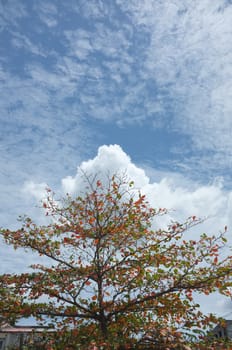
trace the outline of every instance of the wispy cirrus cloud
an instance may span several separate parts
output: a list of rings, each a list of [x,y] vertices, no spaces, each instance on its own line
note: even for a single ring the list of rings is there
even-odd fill
[[[52,1],[41,1],[38,3],[39,2],[34,2],[34,7],[35,11],[38,11],[38,15],[41,21],[46,24],[48,28],[55,27],[57,27],[56,26],[58,22],[58,10],[54,2]]]
[[[232,126],[231,114],[232,110],[231,96],[232,78],[231,70],[232,54],[231,29],[232,7],[230,1],[224,1],[214,2],[205,0],[200,2],[194,1],[187,1],[183,3],[176,1],[163,2],[159,1],[147,1],[143,2],[135,1],[128,3],[117,1],[123,10],[127,12],[135,26],[140,26],[142,31],[146,30],[150,36],[150,42],[146,49],[146,58],[143,69],[144,79],[152,78],[156,83],[162,95],[162,90],[170,97],[169,110],[164,108],[165,113],[171,114],[170,121],[172,128],[184,133],[192,138],[193,145],[199,150],[208,150],[224,152],[225,158],[230,159],[231,139],[230,131]]]
[[[27,36],[16,32],[11,40],[12,45],[16,48],[19,49],[23,49],[32,54],[40,56],[45,57],[47,56],[47,52],[45,51],[43,47],[39,46],[40,45],[33,43]]]
[[[1,31],[5,28],[9,29],[7,30],[13,29],[15,30],[18,26],[18,20],[28,16],[27,6],[21,2],[19,2],[16,0],[12,0],[10,6],[8,2],[4,0],[0,2],[0,27]],[[10,27],[13,26],[13,28]]]

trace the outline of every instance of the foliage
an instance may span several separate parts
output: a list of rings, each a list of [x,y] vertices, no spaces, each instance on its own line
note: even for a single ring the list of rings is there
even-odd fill
[[[186,231],[201,222],[194,216],[190,217],[183,223],[174,222],[166,229],[152,229],[156,215],[166,215],[166,209],[156,209],[151,208],[144,195],[134,189],[133,182],[129,182],[127,178],[114,175],[104,186],[94,178],[86,178],[87,186],[84,193],[75,199],[68,195],[60,201],[56,201],[52,192],[48,188],[48,195],[43,204],[47,216],[51,219],[48,225],[39,226],[28,217],[24,217],[21,228],[15,231],[4,229],[0,231],[6,243],[13,245],[16,249],[22,247],[47,257],[48,265],[36,264],[32,266],[33,272],[0,276],[1,309],[4,317],[28,316],[32,315],[42,320],[50,320],[54,325],[57,332],[46,345],[48,349],[86,349],[91,346],[104,349],[188,349],[188,344],[199,338],[199,334],[207,330],[210,323],[217,320],[211,315],[203,315],[193,299],[193,292],[207,294],[218,290],[227,295],[228,278],[231,271],[231,257],[221,258],[219,254],[226,242],[224,233],[214,236],[201,235],[199,239],[190,239],[185,237]]]

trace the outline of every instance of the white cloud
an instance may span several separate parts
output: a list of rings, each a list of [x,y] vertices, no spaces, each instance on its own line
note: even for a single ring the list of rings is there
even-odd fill
[[[35,198],[36,202],[40,202],[44,199],[46,199],[46,190],[48,187],[49,186],[45,183],[36,184],[32,181],[29,181],[24,183],[23,192],[30,196],[32,196]]]
[[[58,20],[57,16],[58,12],[56,7],[54,4],[54,3],[47,1],[46,2],[40,1],[38,5],[38,3],[36,3],[35,8],[42,22],[44,22],[49,28],[51,27],[55,27],[57,24]]]
[[[34,54],[40,56],[45,57],[47,56],[47,52],[45,52],[44,48],[41,47],[34,43],[25,35],[23,35],[19,33],[14,33],[14,35],[11,41],[14,47],[18,48],[22,48],[27,50]]]
[[[78,58],[82,60],[86,59],[88,56],[93,50],[92,44],[90,40],[91,33],[85,30],[80,29],[78,30],[73,30],[65,31],[65,36],[69,43],[70,54],[73,56]]]
[[[92,19],[101,19],[105,17],[110,15],[110,3],[107,3],[101,0],[89,0],[87,3],[85,0],[81,0],[79,5],[76,5],[76,11],[77,13],[80,12],[80,7],[82,11],[84,16],[84,17]]]
[[[18,19],[21,19],[28,16],[28,13],[25,4],[16,0],[12,0],[9,6],[8,1],[1,1],[0,4],[0,14],[1,12],[0,21],[0,28],[8,27],[10,25],[18,26]]]
[[[140,188],[144,186],[148,183],[148,178],[145,174],[144,170],[137,167],[132,163],[130,157],[125,153],[123,151],[119,145],[112,145],[108,146],[104,145],[99,148],[98,153],[96,157],[90,160],[84,162],[77,168],[77,173],[74,177],[70,176],[62,179],[62,186],[64,191],[72,194],[79,190],[82,186],[83,182],[83,174],[90,176],[97,174],[101,178],[112,175],[116,173],[126,173],[128,177],[133,179],[136,185]]]
[[[76,175],[65,176],[61,181],[61,188],[63,193],[75,194],[84,190],[84,184],[85,180],[83,175],[92,176],[96,174],[98,178],[103,179],[115,173],[127,174],[128,178],[134,180],[136,188],[140,189],[147,197],[152,206],[156,208],[164,207],[170,210],[169,214],[165,218],[158,219],[158,223],[162,224],[169,224],[171,220],[178,220],[183,222],[187,217],[194,215],[200,218],[208,218],[201,228],[216,233],[223,229],[225,225],[232,226],[232,220],[230,214],[232,207],[232,193],[223,189],[223,179],[217,179],[212,184],[204,185],[185,180],[183,177],[177,174],[167,173],[159,174],[156,180],[154,174],[152,181],[142,168],[133,163],[131,159],[122,149],[119,145],[102,145],[98,150],[96,157],[83,162],[78,166]],[[24,189],[27,195],[33,195],[38,201],[44,196],[44,190],[47,184],[43,183],[36,184],[33,180],[25,183]]]
[[[195,215],[200,218],[207,218],[201,229],[208,229],[217,233],[227,225],[232,227],[232,221],[229,214],[232,207],[232,193],[224,191],[221,180],[215,181],[215,183],[207,185],[202,185],[188,181],[184,182],[177,174],[172,175],[171,173],[158,179],[150,180],[143,169],[135,165],[127,154],[117,145],[112,145],[108,146],[104,145],[99,148],[97,157],[81,163],[77,170],[76,176],[69,176],[62,179],[62,185],[63,191],[73,194],[83,188],[83,172],[90,176],[96,174],[101,177],[108,173],[112,174],[116,172],[126,172],[129,178],[134,179],[136,187],[141,189],[146,195],[152,206],[157,208],[162,207],[170,209],[170,213],[166,217],[157,218],[157,224],[169,224],[171,220],[178,220],[182,222],[190,216]]]
[[[219,1],[187,1],[183,2],[177,1],[136,1],[128,2],[117,0],[123,11],[127,11],[134,24],[150,35],[150,43],[145,50],[144,79],[153,78],[157,84],[159,90],[167,88],[167,93],[172,100],[170,105],[173,115],[172,127],[189,135],[193,138],[194,145],[200,150],[223,151],[227,162],[230,157],[231,141],[230,132],[232,125],[231,117],[232,109],[231,95],[232,85],[231,65],[232,59],[232,43],[231,39],[232,31],[231,27],[232,7],[230,3],[223,0]]]

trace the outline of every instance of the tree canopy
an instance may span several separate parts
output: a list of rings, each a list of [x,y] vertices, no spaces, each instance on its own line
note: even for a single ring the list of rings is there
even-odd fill
[[[186,236],[187,231],[202,221],[194,216],[189,217],[184,223],[173,222],[165,229],[154,229],[154,223],[157,216],[166,214],[167,210],[163,208],[155,209],[150,206],[145,196],[135,189],[133,183],[124,176],[115,175],[104,184],[95,177],[86,177],[86,187],[81,195],[75,197],[68,195],[57,201],[52,191],[48,189],[46,199],[43,203],[45,214],[49,219],[49,223],[45,225],[36,224],[30,217],[23,217],[21,227],[17,230],[0,229],[0,232],[6,243],[18,248],[25,248],[47,258],[47,264],[34,263],[28,273],[14,274],[7,274],[0,276],[0,306],[2,316],[10,319],[33,316],[54,324],[55,336],[47,344],[47,349],[87,349],[91,344],[100,349],[187,349],[194,336],[208,329],[208,325],[216,319],[211,315],[204,315],[194,300],[193,293],[197,292],[207,295],[215,291],[228,294],[229,278],[231,271],[231,256],[222,257],[220,253],[226,243],[225,232],[210,236],[204,233],[198,238]]]

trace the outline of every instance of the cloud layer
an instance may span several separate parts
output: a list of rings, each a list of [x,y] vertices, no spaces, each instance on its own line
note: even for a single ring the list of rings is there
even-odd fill
[[[169,161],[181,171],[187,168],[196,174],[198,168],[204,174],[215,172],[220,174],[231,166],[231,134],[232,90],[231,61],[232,63],[231,25],[232,7],[230,1],[221,0],[217,1],[202,0],[201,2],[188,0],[183,3],[176,1],[145,1],[135,0],[127,2],[121,0],[106,2],[91,0],[86,3],[71,1],[68,7],[59,1],[42,1],[22,4],[15,1],[0,3],[2,16],[0,24],[4,43],[0,64],[1,84],[0,88],[2,98],[0,102],[3,144],[3,153],[7,153],[10,146],[12,163],[17,159],[17,148],[21,153],[21,162],[27,157],[34,166],[38,159],[44,171],[55,169],[55,173],[61,170],[58,166],[65,157],[72,167],[74,163],[66,156],[76,148],[85,153],[82,158],[90,155],[85,150],[93,151],[96,140],[93,136],[95,127],[99,125],[100,133],[104,134],[104,123],[110,123],[118,127],[128,128],[128,133],[132,125],[151,127],[169,133],[170,147],[172,159],[164,159],[164,165],[168,165]],[[56,158],[56,162],[50,168],[46,159]],[[33,149],[33,159],[29,155],[29,149]],[[185,137],[184,148],[181,136]]]
[[[231,130],[231,113],[232,109],[231,98],[232,85],[231,64],[232,60],[231,27],[232,8],[230,1],[214,1],[205,0],[201,1],[186,1],[182,3],[178,1],[146,1],[142,3],[138,1],[129,2],[119,1],[121,7],[127,11],[135,24],[142,30],[146,29],[150,36],[150,42],[147,48],[143,74],[147,71],[147,76],[152,77],[160,89],[166,89],[171,98],[170,105],[174,113],[172,127],[182,131],[192,137],[195,146],[200,150],[204,149],[224,151],[228,152],[231,144],[231,139],[226,129]]]

